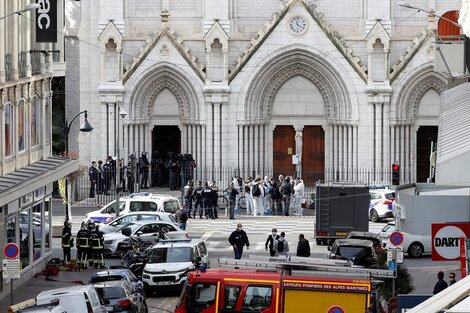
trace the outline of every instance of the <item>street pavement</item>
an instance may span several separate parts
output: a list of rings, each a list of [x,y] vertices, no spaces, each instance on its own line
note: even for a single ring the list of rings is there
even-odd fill
[[[247,233],[251,244],[250,249],[244,251],[243,258],[247,258],[251,255],[267,255],[264,245],[266,238],[274,227],[278,229],[278,233],[284,231],[289,242],[291,254],[295,255],[298,237],[301,232],[310,241],[312,257],[326,258],[328,252],[326,246],[317,246],[314,237],[314,219],[313,212],[305,211],[308,216],[298,217],[264,216],[260,217],[244,216],[236,216],[235,220],[228,219],[221,214],[221,218],[213,220],[201,219],[189,219],[187,228],[190,237],[204,239],[208,248],[211,267],[217,267],[219,258],[233,258],[233,251],[227,240],[231,232],[236,229],[237,223],[242,223],[244,229]],[[430,256],[418,259],[405,258],[405,264],[414,280],[414,294],[430,294],[436,280],[437,271],[442,270],[446,272],[457,271],[457,262],[432,262]],[[80,272],[61,272],[58,276],[50,277],[48,281],[41,274],[20,288],[21,292],[14,292],[14,303],[35,297],[40,291],[65,286],[69,286],[78,282],[86,283],[96,269],[90,269]],[[150,312],[172,312],[179,297],[179,292],[164,293],[160,292],[147,299]],[[73,209],[73,233],[76,234],[86,213],[98,208],[81,206]],[[62,225],[64,210],[59,206],[53,214],[52,225]],[[52,238],[53,257],[62,257],[59,238]],[[369,225],[369,232],[379,232],[386,223],[371,223]],[[10,303],[10,299],[6,298],[0,304],[0,311],[5,312],[7,307]],[[119,264],[120,260],[116,258],[106,258],[106,266]],[[75,256],[76,250],[73,250],[71,255]]]

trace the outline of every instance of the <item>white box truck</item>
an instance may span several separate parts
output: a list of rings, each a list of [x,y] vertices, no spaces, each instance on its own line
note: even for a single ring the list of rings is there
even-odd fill
[[[432,251],[431,230],[432,223],[453,222],[466,222],[470,221],[470,186],[446,186],[427,183],[417,183],[415,184],[403,185],[396,188],[396,200],[394,204],[394,210],[396,230],[403,233],[404,240],[402,244],[404,253],[405,251],[411,257],[419,257],[424,253],[429,253]],[[386,245],[389,246],[391,242],[386,241]]]

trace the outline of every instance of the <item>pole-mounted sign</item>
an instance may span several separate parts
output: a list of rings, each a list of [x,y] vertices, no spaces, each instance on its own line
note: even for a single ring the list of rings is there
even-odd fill
[[[460,222],[454,223],[432,223],[432,261],[440,261],[459,260],[460,254],[460,238],[470,238],[470,223],[466,222],[460,223]]]

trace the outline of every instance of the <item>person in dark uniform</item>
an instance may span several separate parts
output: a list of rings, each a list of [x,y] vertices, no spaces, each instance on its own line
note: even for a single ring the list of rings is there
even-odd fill
[[[109,158],[103,166],[103,174],[104,180],[103,178],[104,189],[103,187],[104,194],[109,194],[112,184],[113,170],[111,162],[110,163]]]
[[[218,211],[217,213],[218,207],[217,201],[218,197],[218,188],[215,182],[216,181],[212,181],[211,186],[210,184],[212,199],[212,217],[213,219],[217,219],[218,217]]]
[[[141,157],[139,159],[139,168],[141,176],[140,187],[142,189],[147,189],[149,188],[148,183],[148,176],[149,174],[150,164],[148,160],[145,152],[144,151],[141,155]]]
[[[89,196],[90,198],[94,198],[95,197],[95,193],[97,189],[98,179],[99,173],[97,167],[97,165],[95,161],[92,161],[92,164],[88,171],[90,184],[90,189]]]
[[[193,182],[191,179],[184,188],[183,191],[184,203],[184,207],[187,213],[188,217],[192,216],[191,215],[192,210],[193,206],[193,194],[194,190],[193,186]]]
[[[93,263],[95,268],[105,268],[104,253],[104,238],[103,233],[99,230],[99,226],[95,224],[95,226],[91,233],[91,248],[93,255]]]
[[[118,160],[120,175],[120,188],[122,192],[126,192],[127,190],[126,181],[128,169],[126,165],[125,164],[123,159]]]
[[[162,187],[162,179],[164,164],[164,162],[159,152],[160,151],[154,151],[152,154],[151,162],[152,180],[152,187],[159,186],[157,187]]]
[[[102,194],[106,193],[105,188],[104,179],[104,175],[103,162],[100,160],[99,159],[97,168],[98,172],[98,179],[97,184],[98,194]]]
[[[237,229],[231,233],[228,240],[234,251],[235,259],[241,259],[243,252],[243,247],[246,246],[248,251],[250,244],[246,233],[242,228],[242,224],[238,222]]]
[[[202,187],[202,183],[200,180],[198,183],[198,186],[194,189],[193,194],[193,199],[195,200],[193,214],[193,218],[195,218],[195,217],[199,208],[199,212],[200,218],[202,218],[203,210],[203,194],[204,188]]]
[[[64,221],[64,226],[62,232],[61,244],[63,251],[63,262],[65,265],[69,263],[71,259],[71,249],[73,245],[73,238],[71,230],[72,226],[69,220]]]
[[[169,172],[169,186],[170,190],[178,190],[180,186],[178,179],[180,169],[178,165],[178,161],[176,156],[171,152],[169,152],[168,155],[169,158],[167,162],[166,166]]]
[[[211,189],[208,181],[206,181],[205,186],[203,190],[202,205],[203,203],[203,214],[201,211],[200,217],[202,220],[202,213],[207,219],[212,218],[213,218],[212,213],[212,203],[213,205],[212,191]]]
[[[90,232],[89,232],[87,223],[84,221],[81,225],[81,229],[78,231],[77,236],[77,257],[76,255],[77,263],[83,268],[87,268],[88,264],[88,257],[90,250]]]

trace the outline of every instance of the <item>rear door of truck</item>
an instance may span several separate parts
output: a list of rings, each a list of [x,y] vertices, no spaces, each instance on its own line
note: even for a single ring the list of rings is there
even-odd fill
[[[364,313],[369,304],[370,285],[367,281],[347,282],[323,281],[311,279],[286,279],[283,281],[282,300],[283,313],[292,313],[305,312],[305,308],[315,308],[313,312],[324,313],[338,312],[359,313]]]

